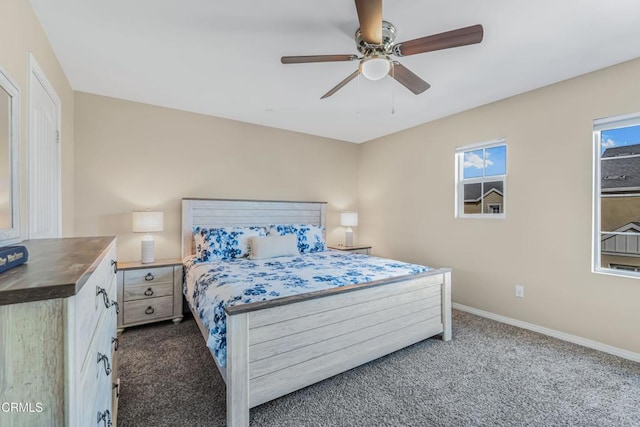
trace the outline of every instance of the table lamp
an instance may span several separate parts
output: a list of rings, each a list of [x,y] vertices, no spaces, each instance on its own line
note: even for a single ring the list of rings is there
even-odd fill
[[[154,239],[150,233],[163,231],[164,227],[164,223],[163,212],[153,211],[134,211],[132,215],[132,231],[137,232],[146,233],[141,240],[141,264],[152,263],[155,261],[154,250]]]
[[[345,234],[345,246],[349,247],[353,246],[353,231],[351,227],[358,225],[358,212],[342,212],[340,215],[340,222],[341,226],[347,227]]]

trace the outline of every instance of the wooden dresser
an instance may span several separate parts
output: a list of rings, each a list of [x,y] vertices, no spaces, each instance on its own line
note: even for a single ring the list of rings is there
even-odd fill
[[[4,406],[0,412],[0,425],[21,426],[107,426],[116,424],[118,387],[116,323],[118,307],[116,300],[116,237],[90,237],[34,240],[21,243],[30,251],[28,263],[0,274],[0,401]]]

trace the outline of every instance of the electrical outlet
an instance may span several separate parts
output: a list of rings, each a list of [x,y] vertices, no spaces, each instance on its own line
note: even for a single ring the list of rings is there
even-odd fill
[[[516,285],[515,288],[515,296],[520,298],[524,298],[524,286],[520,285]]]

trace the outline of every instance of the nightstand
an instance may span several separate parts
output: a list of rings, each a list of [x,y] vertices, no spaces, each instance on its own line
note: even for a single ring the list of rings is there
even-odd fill
[[[361,254],[370,255],[372,246],[368,245],[358,245],[350,246],[338,245],[336,246],[328,246],[329,249],[337,250],[342,251],[353,253],[357,253]]]
[[[183,319],[182,300],[182,290],[183,268],[181,259],[172,259],[158,260],[153,263],[143,264],[139,262],[117,262],[117,297],[120,308],[117,324],[119,334],[126,327],[171,319],[177,324]]]

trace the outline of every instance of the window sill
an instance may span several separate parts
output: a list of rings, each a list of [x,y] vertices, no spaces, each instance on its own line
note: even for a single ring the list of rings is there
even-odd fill
[[[506,214],[459,214],[455,217],[457,218],[468,219],[506,219]]]
[[[635,272],[622,270],[618,270],[606,268],[593,268],[592,273],[600,274],[609,276],[613,276],[630,278],[639,279],[640,277],[640,272]]]

